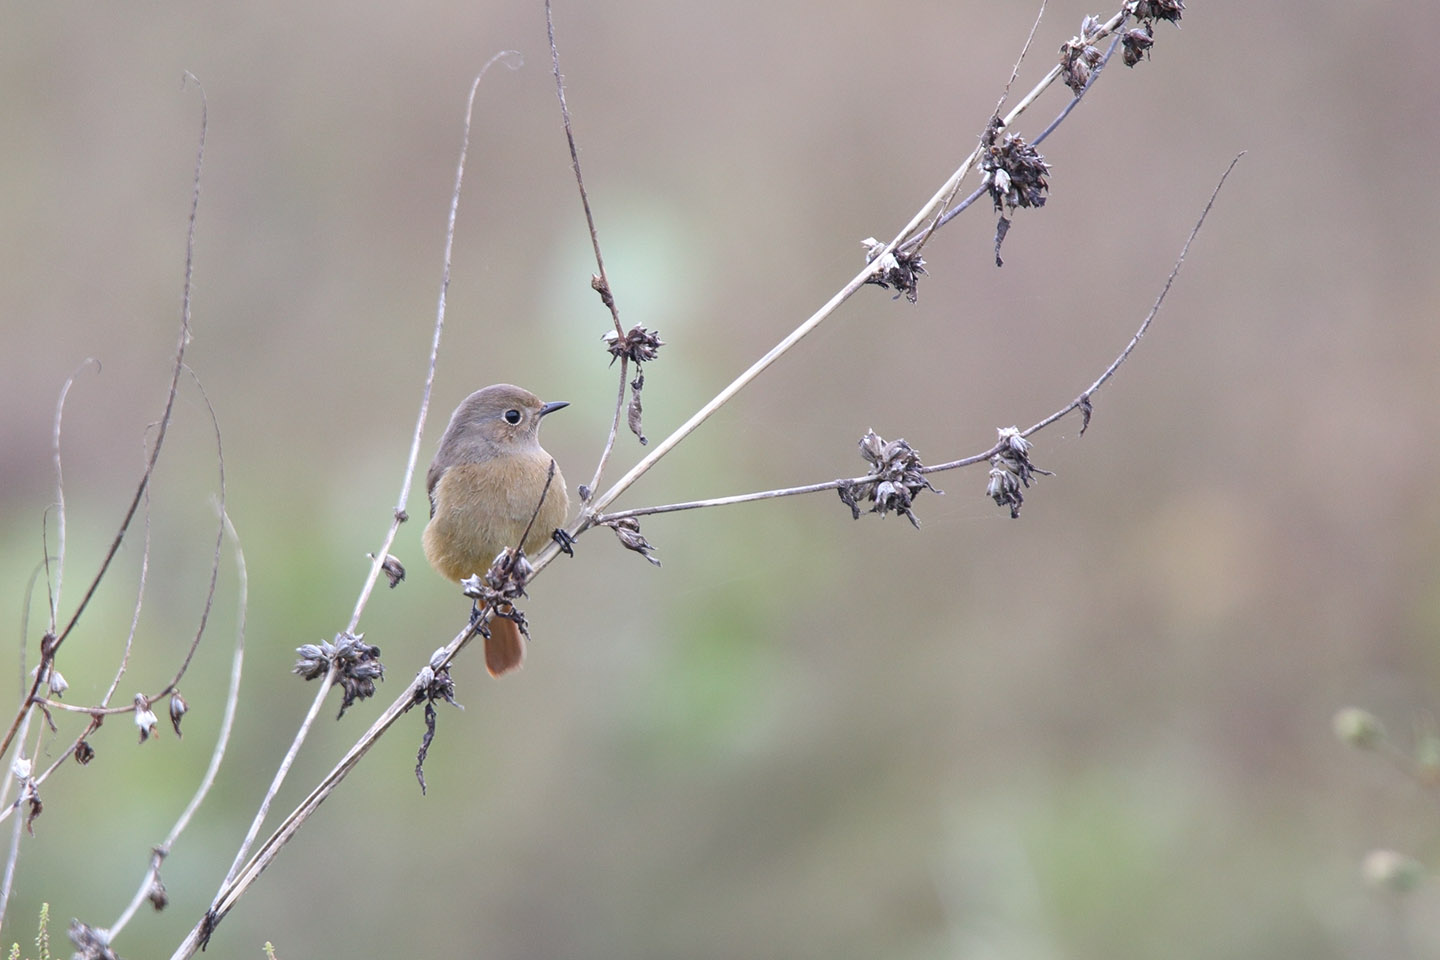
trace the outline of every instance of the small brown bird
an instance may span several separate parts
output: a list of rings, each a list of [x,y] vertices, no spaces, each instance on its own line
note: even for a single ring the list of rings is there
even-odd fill
[[[552,458],[538,443],[538,430],[543,416],[569,405],[565,402],[544,403],[524,389],[508,384],[496,384],[472,393],[455,409],[427,474],[431,518],[423,533],[423,547],[429,563],[443,576],[456,582],[476,574],[485,574],[503,548],[514,548],[534,515],[535,519],[522,549],[534,555],[564,523],[569,509],[565,482],[558,468],[541,503]],[[485,641],[485,660],[491,675],[498,676],[521,665],[524,655],[523,641],[515,623],[498,615],[489,622],[490,637]]]

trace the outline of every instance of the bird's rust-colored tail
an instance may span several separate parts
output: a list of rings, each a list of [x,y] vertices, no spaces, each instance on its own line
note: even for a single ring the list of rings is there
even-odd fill
[[[495,615],[488,623],[489,637],[485,639],[484,646],[486,666],[491,675],[497,678],[508,672],[521,666],[524,658],[524,640],[517,625],[509,619]]]

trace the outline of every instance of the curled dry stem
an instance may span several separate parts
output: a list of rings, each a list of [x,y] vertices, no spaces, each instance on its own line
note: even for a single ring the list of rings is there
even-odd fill
[[[101,363],[93,358],[87,358],[64,382],[57,401],[52,434],[52,451],[55,475],[57,543],[53,576],[46,578],[50,588],[49,631],[55,633],[58,625],[58,609],[62,586],[66,552],[66,517],[61,447],[63,413],[68,394],[80,372],[92,366],[99,372]],[[44,549],[45,562],[48,566],[50,553],[46,543]]]

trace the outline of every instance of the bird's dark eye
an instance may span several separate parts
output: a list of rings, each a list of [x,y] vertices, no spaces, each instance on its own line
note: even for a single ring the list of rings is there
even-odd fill
[[[521,421],[522,415],[520,410],[511,408],[504,413],[504,419],[512,425],[517,424]]]

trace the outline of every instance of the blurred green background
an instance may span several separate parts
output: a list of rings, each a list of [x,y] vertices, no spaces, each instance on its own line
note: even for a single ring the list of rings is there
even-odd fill
[[[922,531],[895,517],[854,522],[833,494],[646,520],[660,570],[597,533],[533,586],[534,641],[525,671],[497,684],[470,654],[455,669],[464,712],[442,709],[423,798],[412,774],[421,718],[403,719],[218,929],[211,957],[338,956],[923,958],[1396,957],[1440,951],[1440,901],[1432,884],[1401,900],[1365,887],[1357,864],[1373,846],[1440,855],[1435,797],[1330,734],[1331,713],[1352,702],[1373,709],[1405,744],[1415,718],[1440,708],[1440,489],[1437,485],[1440,191],[1426,172],[1439,134],[1436,5],[1192,2],[1180,30],[1159,24],[1153,61],[1128,72],[1118,62],[1043,151],[1053,165],[1051,202],[1019,214],[996,270],[989,210],[975,209],[933,239],[917,306],[870,287],[632,490],[623,507],[854,475],[863,431],[906,437],[932,463],[985,449],[998,426],[1033,423],[1088,385],[1136,329],[1224,165],[1246,151],[1154,329],[1105,391],[1084,440],[1070,418],[1036,437],[1042,479],[1016,522],[984,498],[984,469],[944,475],[918,505]],[[541,4],[10,4],[0,39],[0,571],[0,622],[13,650],[54,484],[49,442],[60,384],[88,356],[65,411],[69,555],[61,607],[77,602],[139,477],[147,426],[161,411],[177,323],[199,101],[180,73],[199,75],[210,103],[190,357],[223,427],[229,505],[249,559],[248,654],[236,737],[216,789],[164,868],[170,909],[139,916],[116,945],[124,957],[167,956],[206,907],[312,693],[289,673],[295,647],[342,629],[394,505],[422,383],[465,94],[478,66],[502,48],[522,52],[522,70],[493,69],[480,92],[423,471],[453,404],[479,385],[509,379],[573,407],[546,423],[544,440],[575,486],[594,470],[613,397],[586,233],[558,117]],[[861,237],[891,237],[975,143],[1036,12],[1017,3],[561,3],[556,23],[585,171],[623,318],[658,329],[669,344],[647,372],[646,432],[658,439],[826,299],[862,264]],[[103,927],[115,919],[206,764],[218,720],[235,622],[236,578],[228,554],[208,635],[182,688],[192,705],[185,736],[139,745],[127,717],[105,724],[90,767],[64,766],[44,787],[45,812],[24,844],[2,939],[27,941],[40,905]],[[149,589],[121,700],[163,684],[198,623],[214,533],[215,457],[204,403],[187,384],[155,483]],[[459,626],[469,603],[427,569],[419,549],[423,494],[396,544],[410,580],[374,596],[361,627],[390,667],[384,703]],[[94,702],[110,679],[130,616],[141,553],[138,526],[60,661],[74,703]],[[276,803],[288,811],[382,708],[371,700],[335,724],[333,701]],[[1093,8],[1054,0],[1016,87],[1026,90]],[[1059,86],[1018,127],[1031,136],[1065,103]],[[43,587],[30,614],[29,663],[43,625]],[[612,479],[641,453],[622,437]],[[69,742],[46,737],[42,763]]]

